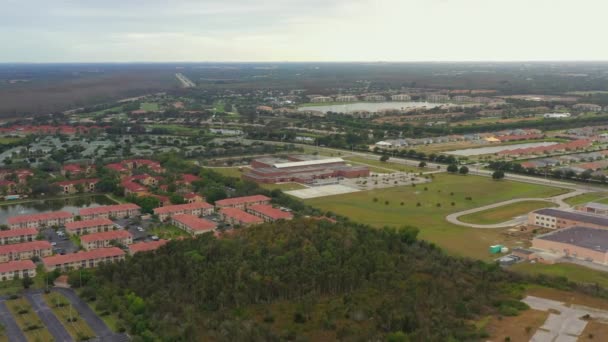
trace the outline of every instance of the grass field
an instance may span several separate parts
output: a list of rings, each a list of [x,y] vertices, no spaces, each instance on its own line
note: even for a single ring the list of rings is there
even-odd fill
[[[34,311],[30,303],[24,298],[23,297],[16,299],[7,301],[6,304],[16,321],[28,341],[53,341],[53,337]]]
[[[566,263],[560,263],[551,265],[541,264],[520,263],[509,267],[513,271],[531,275],[542,274],[553,276],[565,277],[574,282],[587,283],[596,283],[603,287],[608,288],[608,272],[606,272],[590,269],[579,265]]]
[[[283,191],[297,190],[306,188],[307,187],[297,183],[282,183],[278,184],[259,184],[262,188],[270,190],[279,189]]]
[[[567,204],[572,205],[580,205],[589,202],[596,201],[602,199],[608,199],[608,193],[594,192],[590,193],[587,193],[580,195],[568,198],[563,201],[567,203]]]
[[[344,159],[355,164],[364,164],[370,166],[370,170],[373,172],[382,173],[391,173],[395,171],[408,172],[418,173],[419,172],[430,171],[430,169],[425,168],[421,168],[405,165],[395,163],[391,163],[390,160],[386,162],[381,162],[378,157],[376,160],[353,156],[344,157]]]
[[[187,232],[172,225],[164,225],[156,227],[150,230],[150,233],[159,237],[162,239],[174,239],[180,237],[191,237]]]
[[[487,260],[491,259],[487,249],[489,245],[506,242],[501,230],[488,229],[480,230],[453,225],[445,221],[445,216],[451,213],[481,206],[514,198],[537,197],[546,197],[558,195],[567,191],[563,189],[509,181],[494,181],[488,178],[469,175],[465,176],[444,174],[436,174],[432,183],[412,187],[408,186],[359,192],[306,200],[305,202],[315,207],[349,217],[354,221],[378,227],[411,225],[420,228],[419,237],[437,244],[451,253]],[[472,197],[467,201],[465,197]]]
[[[2,145],[14,143],[18,142],[22,140],[22,138],[18,138],[4,137],[0,137],[0,145]]]
[[[62,295],[53,291],[51,293],[42,295],[47,305],[53,312],[66,329],[72,338],[76,341],[84,340],[95,336],[95,334],[88,324],[81,318],[76,310],[72,308],[68,300]],[[74,321],[70,322],[71,317]]]
[[[526,201],[511,204],[462,216],[458,220],[468,223],[479,224],[494,224],[508,221],[514,218],[514,217],[524,215],[531,211],[543,208],[554,207],[557,205],[553,203],[542,201]]]
[[[147,111],[152,111],[152,112],[160,110],[159,109],[159,105],[156,103],[144,102],[140,104],[140,109]]]

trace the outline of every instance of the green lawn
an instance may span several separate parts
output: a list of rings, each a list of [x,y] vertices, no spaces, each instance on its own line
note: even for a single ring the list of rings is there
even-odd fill
[[[401,164],[391,163],[390,160],[386,162],[382,162],[378,159],[369,159],[361,157],[350,156],[344,158],[345,160],[353,163],[354,164],[365,164],[369,166],[372,172],[383,173],[391,173],[395,171],[408,172],[418,173],[419,172],[430,171],[430,169],[424,168],[420,168]]]
[[[594,192],[591,193],[587,193],[580,195],[568,198],[563,201],[567,203],[567,204],[575,206],[576,205],[580,205],[589,202],[597,201],[601,199],[608,199],[608,193]]]
[[[245,172],[245,168],[244,167],[242,171],[237,167],[215,167],[210,169],[214,170],[213,171],[221,174],[228,177],[232,177],[241,178],[241,175]]]
[[[608,272],[599,271],[584,267],[579,265],[566,263],[561,263],[550,265],[537,263],[533,264],[529,263],[519,263],[508,268],[512,271],[535,275],[538,274],[543,274],[553,276],[565,277],[574,282],[585,283],[596,283],[605,288],[608,288]]]
[[[95,336],[95,334],[88,324],[80,317],[78,312],[74,309],[66,298],[62,295],[55,292],[44,294],[43,297],[47,305],[53,312],[66,329],[72,338],[76,341],[86,340]],[[72,321],[69,321],[71,317]]]
[[[53,337],[33,309],[30,303],[25,298],[21,297],[21,298],[6,301],[6,305],[13,316],[17,324],[26,337],[27,341],[53,341]]]
[[[305,202],[315,207],[349,217],[354,221],[378,227],[411,225],[420,228],[420,238],[433,242],[455,254],[490,260],[487,246],[498,243],[505,243],[502,230],[488,229],[479,230],[453,225],[445,221],[445,216],[451,213],[515,198],[554,196],[568,191],[563,189],[517,182],[503,181],[495,181],[489,178],[470,175],[466,176],[445,174],[437,174],[431,183],[414,187],[408,186],[366,191],[306,200]],[[465,200],[469,196],[472,200]]]
[[[20,141],[24,139],[22,138],[18,138],[4,137],[0,137],[0,145],[2,145],[19,142]]]
[[[282,183],[278,184],[259,184],[262,188],[270,190],[279,189],[283,191],[297,190],[306,188],[307,187],[297,183]]]
[[[147,102],[143,102],[140,106],[140,109],[147,111],[152,111],[152,112],[160,110],[159,109],[159,105],[156,103]]]
[[[458,220],[468,223],[479,224],[494,224],[508,221],[514,218],[514,217],[524,215],[531,211],[543,208],[554,207],[557,205],[553,203],[542,201],[526,201],[511,204],[462,216]]]
[[[155,235],[163,239],[174,239],[180,237],[191,237],[188,233],[172,225],[163,225],[152,228],[149,232],[153,235]]]

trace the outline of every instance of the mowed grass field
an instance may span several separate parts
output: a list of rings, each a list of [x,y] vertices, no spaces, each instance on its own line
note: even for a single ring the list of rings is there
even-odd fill
[[[554,203],[542,201],[524,201],[503,206],[466,215],[460,217],[459,220],[463,222],[477,224],[494,224],[508,221],[518,216],[524,215],[533,210],[558,206]]]
[[[557,188],[510,181],[495,181],[489,178],[469,175],[436,174],[432,182],[414,187],[408,186],[366,191],[306,200],[307,204],[348,217],[357,222],[371,225],[376,227],[389,226],[399,227],[405,225],[417,226],[420,230],[419,238],[435,243],[453,254],[489,260],[488,245],[505,242],[501,230],[489,229],[475,229],[452,225],[445,220],[445,216],[452,213],[514,198],[537,197],[544,198],[564,193],[569,190]],[[469,196],[471,200],[464,199]]]
[[[605,288],[608,288],[608,272],[605,272],[588,268],[580,265],[565,263],[559,263],[551,265],[537,263],[533,264],[529,263],[521,263],[511,266],[509,269],[516,272],[534,275],[542,274],[552,276],[565,277],[574,282],[585,283],[596,283]]]
[[[593,192],[591,193],[587,193],[580,195],[568,198],[563,201],[567,203],[567,204],[572,205],[579,205],[584,204],[588,202],[599,201],[605,203],[608,198],[608,193],[600,192]]]
[[[259,184],[262,188],[270,190],[278,189],[283,191],[298,190],[302,189],[307,188],[307,187],[298,183],[288,182],[290,183],[269,184]]]
[[[391,163],[389,158],[389,161],[385,162],[380,161],[378,156],[377,160],[360,157],[353,156],[343,157],[346,161],[356,165],[365,165],[370,166],[370,171],[378,173],[391,173],[396,171],[417,173],[419,172],[430,171],[430,169],[424,168],[419,168],[411,166],[394,163]]]

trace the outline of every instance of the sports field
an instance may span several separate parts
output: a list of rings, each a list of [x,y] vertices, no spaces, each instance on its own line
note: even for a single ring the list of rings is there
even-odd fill
[[[452,213],[514,198],[538,197],[543,198],[568,192],[563,189],[517,182],[503,181],[495,181],[489,178],[470,175],[466,176],[445,174],[436,174],[433,182],[415,187],[408,186],[366,191],[306,200],[305,203],[321,209],[349,217],[354,221],[378,227],[411,225],[420,228],[420,238],[433,242],[455,254],[489,260],[488,246],[497,243],[505,243],[505,238],[499,229],[474,229],[452,225],[445,220],[445,216]]]
[[[531,211],[543,208],[554,207],[558,205],[550,202],[540,201],[524,201],[510,204],[496,208],[486,210],[471,214],[460,216],[459,220],[466,223],[481,224],[496,224],[508,221],[518,216],[525,215]]]
[[[360,157],[352,156],[347,157],[342,158],[356,165],[365,165],[370,167],[370,171],[378,173],[390,173],[399,171],[404,172],[410,172],[415,173],[427,171],[431,171],[430,169],[411,166],[393,163],[389,161],[385,162],[380,161],[378,156],[377,160]]]

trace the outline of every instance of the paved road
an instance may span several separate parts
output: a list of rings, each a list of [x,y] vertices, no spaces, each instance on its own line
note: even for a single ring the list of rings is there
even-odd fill
[[[72,342],[73,340],[65,328],[54,314],[51,309],[47,306],[42,297],[42,293],[38,291],[25,292],[25,296],[32,306],[34,310],[38,315],[49,331],[57,342]]]
[[[0,321],[4,327],[4,331],[10,342],[28,342],[25,336],[17,324],[12,315],[8,309],[5,301],[0,301]]]
[[[495,224],[475,224],[463,222],[459,220],[459,217],[466,215],[515,203],[527,201],[542,201],[556,203],[560,209],[567,209],[571,207],[568,204],[564,202],[564,199],[580,195],[587,191],[578,190],[576,191],[570,192],[556,196],[547,198],[523,198],[513,199],[467,210],[462,211],[445,216],[447,221],[453,224],[472,228],[493,229],[511,227],[524,223],[527,219],[527,215],[520,216],[508,221]]]
[[[61,294],[67,298],[76,310],[91,328],[99,339],[102,341],[127,341],[128,339],[124,334],[114,334],[111,330],[99,316],[79,297],[76,294],[73,289],[57,288],[51,289]]]

